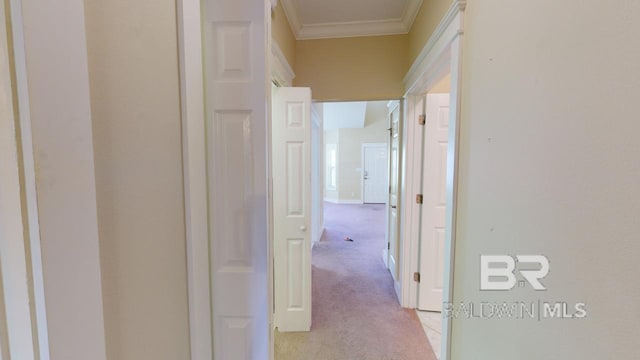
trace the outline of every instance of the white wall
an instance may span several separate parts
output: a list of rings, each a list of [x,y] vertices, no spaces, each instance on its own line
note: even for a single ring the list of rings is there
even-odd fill
[[[456,301],[534,301],[538,299],[587,303],[588,317],[583,320],[511,321],[507,320],[456,320],[453,325],[453,359],[632,359],[638,356],[637,335],[640,330],[637,313],[640,290],[637,278],[640,225],[640,151],[638,111],[640,92],[640,48],[637,37],[640,32],[640,2],[633,0],[602,1],[598,0],[545,0],[533,1],[485,0],[468,2],[465,18],[460,166],[454,296]],[[543,293],[520,288],[511,292],[479,292],[479,255],[494,254],[545,254],[551,259],[551,270],[544,282],[549,290]]]

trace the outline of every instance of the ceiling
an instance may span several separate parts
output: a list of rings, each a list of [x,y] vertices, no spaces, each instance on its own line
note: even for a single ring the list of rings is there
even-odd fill
[[[367,102],[328,102],[324,103],[316,103],[322,107],[324,130],[334,130],[342,128],[363,128],[365,125]]]
[[[422,4],[422,0],[280,0],[295,36],[297,40],[312,39],[401,34],[408,33],[412,25],[416,15]]]

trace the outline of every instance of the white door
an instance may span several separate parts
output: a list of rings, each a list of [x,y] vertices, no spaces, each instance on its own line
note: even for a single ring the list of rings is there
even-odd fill
[[[426,112],[425,133],[423,151],[423,194],[420,260],[419,310],[441,311],[443,298],[444,264],[445,218],[446,198],[446,179],[449,109],[449,94],[428,94],[426,98]]]
[[[398,269],[399,243],[398,245],[399,229],[399,187],[400,175],[399,171],[400,155],[400,133],[401,129],[400,118],[400,105],[397,103],[391,110],[389,117],[390,138],[389,149],[389,179],[388,202],[388,256],[387,265],[396,284],[399,282]]]
[[[363,167],[362,171],[363,179],[363,203],[386,203],[388,194],[388,153],[387,144],[382,143],[378,145],[363,145]]]
[[[282,88],[273,89],[272,144],[273,208],[274,229],[274,263],[275,315],[276,326],[280,332],[309,331],[311,324],[311,181],[311,121],[310,117],[311,93],[309,88]]]
[[[214,347],[214,359],[263,360],[269,357],[270,328],[269,323],[269,241],[267,184],[268,122],[270,114],[266,101],[271,90],[267,67],[267,55],[270,51],[265,34],[269,27],[270,3],[252,0],[203,0],[203,38],[205,68],[207,149],[208,157],[207,173],[209,194],[211,280]]]

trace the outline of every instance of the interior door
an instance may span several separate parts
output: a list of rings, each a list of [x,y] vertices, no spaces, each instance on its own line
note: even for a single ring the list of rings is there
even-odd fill
[[[385,203],[387,200],[388,186],[388,159],[387,155],[388,151],[386,143],[379,145],[367,145],[363,147],[363,203]]]
[[[202,0],[202,16],[206,98],[207,176],[209,195],[211,277],[214,355],[214,359],[260,360],[269,358],[270,327],[269,322],[269,247],[267,165],[269,107],[265,103],[270,91],[270,80],[267,69],[268,39],[264,34],[268,33],[271,8],[268,1],[260,3],[253,0]]]
[[[427,94],[426,99],[426,112],[425,133],[423,151],[423,195],[420,258],[420,268],[421,280],[419,284],[419,310],[441,311],[443,298],[444,264],[445,218],[446,198],[446,175],[449,115],[449,94]]]
[[[311,324],[311,230],[311,138],[311,92],[309,88],[297,88],[283,87],[274,89],[273,95],[272,142],[273,203],[275,313],[276,326],[281,332],[302,331],[309,331]]]
[[[388,256],[387,265],[395,282],[399,282],[398,271],[398,266],[399,246],[398,242],[399,232],[399,181],[400,145],[400,133],[401,129],[400,118],[400,107],[398,103],[390,109],[389,122],[390,139],[389,146],[389,185],[388,204],[389,208],[388,213]]]

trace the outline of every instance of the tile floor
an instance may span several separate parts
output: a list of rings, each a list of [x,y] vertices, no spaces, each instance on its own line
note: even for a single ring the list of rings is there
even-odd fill
[[[433,349],[438,359],[440,358],[441,340],[441,334],[442,314],[439,312],[435,312],[423,311],[415,310],[418,316],[425,332]]]

